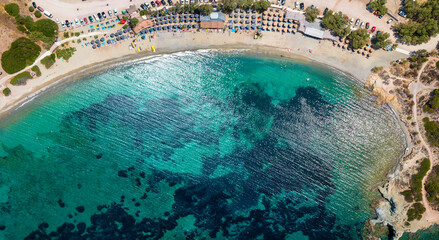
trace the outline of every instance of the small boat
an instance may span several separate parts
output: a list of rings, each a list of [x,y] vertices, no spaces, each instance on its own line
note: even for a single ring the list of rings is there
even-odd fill
[[[154,46],[151,46],[151,48],[152,52],[156,52],[156,50]]]

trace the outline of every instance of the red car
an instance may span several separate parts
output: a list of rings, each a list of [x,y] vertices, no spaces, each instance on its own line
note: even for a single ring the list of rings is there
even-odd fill
[[[85,18],[83,19],[85,24],[88,24],[87,18]]]
[[[370,25],[368,21],[366,24],[366,29],[369,29]]]
[[[372,33],[375,32],[376,28],[374,25],[371,30]]]
[[[161,2],[158,0],[155,1],[158,7],[159,6],[161,5]]]
[[[44,11],[43,8],[42,9],[39,5],[37,8],[37,9],[42,12]]]

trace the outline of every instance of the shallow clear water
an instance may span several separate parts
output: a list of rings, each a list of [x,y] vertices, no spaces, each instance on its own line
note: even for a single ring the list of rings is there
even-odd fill
[[[221,239],[360,239],[364,220],[373,215],[369,205],[378,193],[368,190],[383,177],[396,162],[403,149],[402,134],[394,118],[386,108],[376,106],[366,91],[350,77],[324,67],[281,58],[272,58],[240,52],[197,51],[172,54],[144,59],[108,70],[62,87],[38,99],[0,122],[0,141],[3,145],[0,155],[0,223],[6,226],[0,234],[3,239],[42,238],[47,235],[60,239],[88,238],[107,239],[161,238],[166,239],[216,238]]]

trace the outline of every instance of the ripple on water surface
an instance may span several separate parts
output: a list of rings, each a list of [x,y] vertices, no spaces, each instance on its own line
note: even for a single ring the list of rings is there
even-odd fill
[[[243,53],[204,51],[179,53],[150,58],[119,66],[64,87],[35,101],[1,123],[0,138],[3,148],[0,161],[0,221],[5,228],[0,234],[3,239],[42,238],[49,236],[59,239],[96,237],[110,239],[127,238],[198,239],[202,237],[225,239],[345,239],[360,238],[364,220],[371,216],[370,201],[377,193],[367,191],[395,162],[402,150],[402,137],[394,119],[386,109],[375,106],[366,92],[349,77],[324,67],[278,58],[271,58]]]

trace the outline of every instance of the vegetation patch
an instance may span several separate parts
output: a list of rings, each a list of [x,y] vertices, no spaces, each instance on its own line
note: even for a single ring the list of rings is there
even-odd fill
[[[391,44],[391,42],[388,38],[390,37],[390,34],[388,33],[383,32],[379,32],[373,37],[372,42],[373,43],[379,48],[383,48]]]
[[[399,193],[404,196],[405,201],[410,202],[408,203],[413,202],[413,198],[412,194],[410,190],[407,190]]]
[[[425,117],[423,120],[427,138],[429,143],[433,146],[435,147],[439,147],[439,123],[431,121],[430,122],[428,117]]]
[[[20,85],[25,85],[27,80],[32,78],[31,74],[27,71],[26,71],[19,74],[18,74],[11,79],[10,83],[15,86]]]
[[[306,21],[310,22],[314,22],[317,17],[319,13],[319,10],[316,8],[307,7],[305,11],[305,15]]]
[[[31,70],[36,73],[37,77],[41,76],[41,72],[39,67],[36,65],[32,67]]]
[[[434,93],[432,97],[423,107],[424,112],[434,113],[439,107],[439,89],[438,89],[433,92]]]
[[[37,58],[41,52],[41,48],[30,40],[23,37],[16,40],[11,44],[11,48],[3,53],[1,57],[1,61],[2,67],[8,74],[12,74],[18,72],[23,69],[27,66],[32,64]]]
[[[373,11],[377,11],[378,15],[383,15],[387,14],[388,9],[387,8],[385,5],[387,1],[385,0],[372,0],[367,6]]]
[[[40,11],[35,11],[34,15],[36,16],[34,17],[40,18],[42,15]]]
[[[422,218],[422,214],[426,211],[425,207],[420,203],[414,203],[411,208],[407,211],[408,220],[409,222],[415,220],[419,220]]]
[[[51,54],[51,55],[45,57],[40,61],[46,68],[47,69],[51,67],[56,61],[56,59],[55,54]]]
[[[3,93],[5,96],[9,96],[11,94],[11,90],[9,88],[5,88],[4,90],[3,88]]]
[[[422,200],[422,181],[426,174],[430,168],[430,161],[428,158],[424,158],[426,159],[423,159],[420,165],[417,170],[417,174],[412,175],[410,182],[411,188],[411,192],[413,196],[414,201],[418,202]]]
[[[19,6],[15,3],[9,3],[11,4],[6,4],[4,8],[7,13],[12,16],[15,17],[19,15]]]
[[[72,47],[71,48],[57,49],[56,52],[56,56],[58,59],[63,58],[65,60],[67,60],[71,58],[76,50],[76,48]]]
[[[218,9],[222,11],[227,13],[231,12],[235,9],[237,8],[250,9],[252,8],[260,11],[264,11],[268,9],[271,5],[269,1],[264,0],[260,0],[255,2],[252,1],[254,0],[220,0],[219,3]]]
[[[427,179],[425,186],[425,190],[427,191],[427,198],[431,205],[435,210],[439,210],[439,165],[437,165],[433,167],[431,172]]]
[[[35,8],[34,10],[34,7],[30,6],[29,9],[30,12],[34,12]]]

